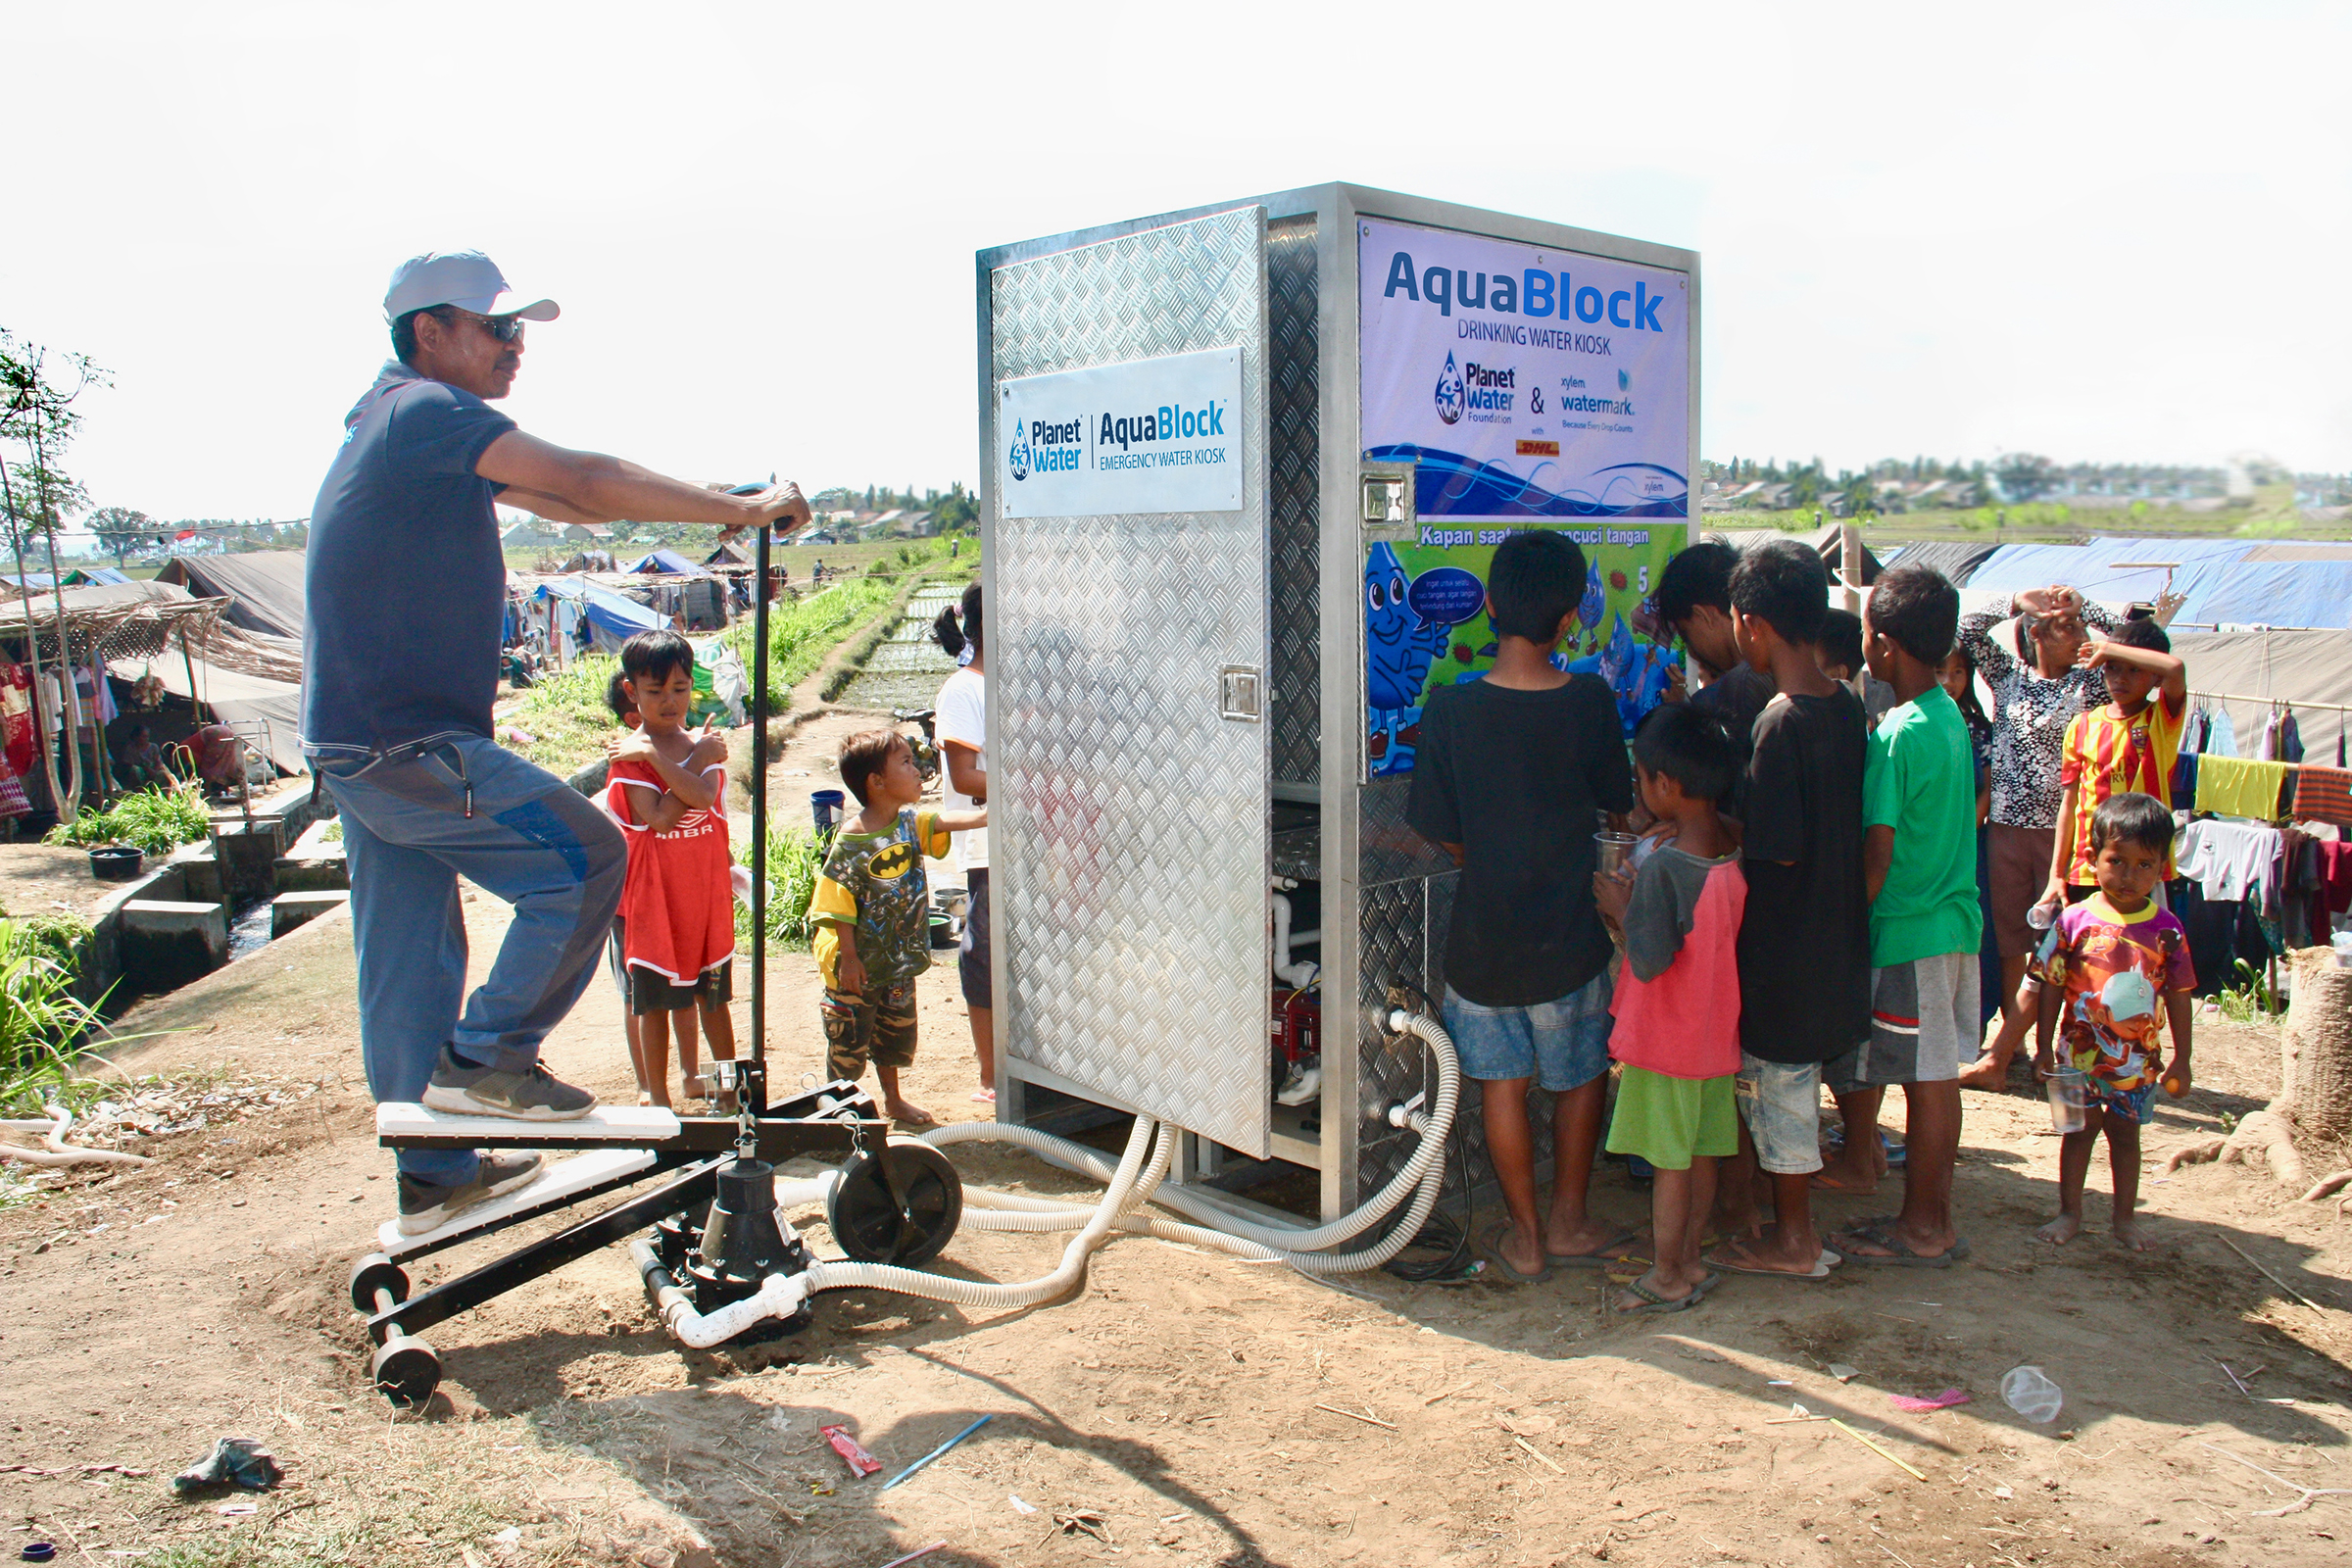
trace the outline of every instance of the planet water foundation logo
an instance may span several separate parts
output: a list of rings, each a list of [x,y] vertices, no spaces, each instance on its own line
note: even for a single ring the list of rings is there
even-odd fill
[[[1029,475],[1031,465],[1029,445],[1025,425],[1016,421],[1013,439],[1008,451],[1008,464],[1011,476],[1015,481],[1024,481]]]
[[[1465,392],[1464,383],[1453,355],[1448,352],[1443,369],[1434,389],[1434,402],[1439,416],[1446,425],[1452,425],[1459,421],[1464,411]]]

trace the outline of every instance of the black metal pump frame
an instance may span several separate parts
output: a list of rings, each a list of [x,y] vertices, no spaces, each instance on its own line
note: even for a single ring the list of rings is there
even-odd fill
[[[773,522],[761,521],[756,551],[752,764],[752,955],[749,1054],[732,1065],[739,1113],[733,1116],[679,1117],[674,1135],[653,1140],[616,1140],[588,1147],[642,1149],[654,1156],[651,1162],[575,1192],[500,1214],[497,1218],[399,1251],[401,1262],[424,1256],[660,1176],[670,1178],[658,1187],[464,1274],[395,1302],[378,1296],[367,1325],[371,1340],[382,1347],[459,1314],[668,1217],[709,1204],[715,1195],[718,1171],[732,1159],[761,1159],[773,1164],[808,1153],[879,1152],[887,1147],[889,1127],[869,1094],[853,1081],[837,1081],[772,1104],[767,1098],[765,1028],[767,676],[767,647]],[[385,1148],[545,1148],[546,1129],[517,1120],[488,1133],[415,1134],[384,1140]],[[888,1160],[876,1159],[877,1176],[905,1218],[906,1201]]]

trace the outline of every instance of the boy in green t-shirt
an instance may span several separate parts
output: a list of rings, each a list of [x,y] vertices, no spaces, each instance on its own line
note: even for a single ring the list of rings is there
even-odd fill
[[[836,833],[808,906],[815,933],[812,945],[826,991],[820,1008],[827,1041],[829,1069],[836,1078],[858,1080],[870,1057],[880,1081],[886,1114],[909,1125],[931,1125],[937,1118],[902,1095],[898,1074],[912,1063],[916,1045],[915,979],[930,966],[928,889],[922,860],[947,854],[951,833],[986,827],[986,809],[915,810],[923,785],[907,741],[894,730],[878,729],[852,734],[842,743],[838,770],[862,810]]]
[[[1904,1086],[1907,1111],[1905,1194],[1901,1214],[1860,1222],[1832,1239],[1831,1246],[1858,1263],[1940,1268],[1969,1252],[1951,1221],[1951,1183],[1961,1124],[1958,1069],[1978,1054],[1981,915],[1975,881],[1975,764],[1967,724],[1936,675],[1954,641],[1959,611],[1958,591],[1939,573],[1925,567],[1896,567],[1879,577],[1866,608],[1864,653],[1872,674],[1892,686],[1896,700],[1869,740],[1864,786],[1864,870],[1871,899],[1872,1034],[1836,1078],[1880,1092],[1890,1083]]]

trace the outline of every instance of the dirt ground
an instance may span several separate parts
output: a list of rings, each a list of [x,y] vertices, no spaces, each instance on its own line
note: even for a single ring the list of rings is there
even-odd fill
[[[1098,1253],[1085,1293],[1024,1312],[986,1312],[863,1292],[825,1298],[808,1334],[746,1352],[685,1352],[660,1333],[623,1250],[614,1247],[431,1331],[446,1379],[427,1412],[396,1415],[372,1391],[344,1275],[395,1203],[359,1070],[348,922],[330,918],[133,1015],[124,1027],[182,1030],[122,1053],[127,1070],[284,1088],[280,1103],[157,1142],[155,1164],[119,1176],[81,1176],[0,1219],[0,1551],[43,1539],[79,1563],[633,1563],[865,1568],[943,1540],[926,1564],[1695,1564],[2023,1568],[2064,1564],[2344,1563],[2352,1553],[2352,1251],[2331,1204],[2300,1204],[2259,1169],[2195,1165],[2144,1189],[2153,1252],[2130,1256],[2105,1240],[2103,1172],[2094,1172],[2090,1232],[2061,1250],[2031,1239],[2052,1207],[2057,1147],[2039,1100],[1971,1093],[1957,1200],[1974,1260],[1941,1272],[1841,1268],[1820,1285],[1732,1277],[1696,1311],[1664,1319],[1610,1319],[1597,1274],[1565,1272],[1541,1285],[1412,1285],[1377,1272],[1329,1288],[1291,1272],[1130,1236]],[[2275,1035],[2203,1020],[2195,1094],[2159,1111],[2150,1160],[2266,1101],[2278,1076]],[[952,963],[925,977],[914,1095],[945,1117],[981,1116]],[[548,1046],[554,1070],[624,1102],[630,1086],[615,998],[601,981]],[[228,1434],[265,1441],[290,1479],[268,1497],[175,1499],[168,1478]],[[962,1277],[1020,1281],[1052,1268],[1063,1239],[964,1231],[934,1267]],[[773,1052],[787,1080],[821,1054],[808,959],[771,960]],[[1023,1154],[959,1149],[967,1181],[1044,1194],[1083,1189]],[[2043,1366],[2067,1396],[2054,1426],[2030,1425],[2002,1403],[1999,1379],[2021,1362]],[[816,1429],[842,1422],[886,1465],[883,1478],[854,1482]],[[1638,1224],[1647,1202],[1612,1165],[1596,1184],[1601,1212]],[[897,1491],[882,1481],[984,1413],[991,1424]],[[466,905],[478,968],[504,927],[505,909],[484,895]],[[418,1282],[443,1280],[511,1243],[512,1235],[425,1260]],[[1875,1199],[1825,1199],[1831,1222],[1893,1207],[1894,1180]],[[1907,1415],[1888,1400],[1955,1387],[1971,1403]],[[2231,1243],[2317,1305],[2291,1298]],[[779,768],[823,743],[812,727]]]
[[[25,843],[0,847],[0,912],[21,916],[66,913],[87,916],[89,911],[122,889],[122,883],[101,881],[92,876],[87,849]]]

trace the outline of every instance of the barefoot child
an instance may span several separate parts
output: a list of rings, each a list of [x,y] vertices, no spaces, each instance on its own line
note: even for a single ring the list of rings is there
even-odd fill
[[[1571,629],[1589,577],[1584,553],[1564,532],[1516,532],[1496,548],[1489,569],[1487,611],[1499,647],[1493,667],[1479,681],[1438,688],[1425,707],[1406,811],[1407,822],[1461,866],[1445,950],[1444,1024],[1455,1043],[1462,1076],[1476,1083],[1485,1136],[1508,1218],[1480,1239],[1499,1277],[1532,1284],[1557,1267],[1602,1269],[1634,1237],[1588,1211],[1592,1170],[1603,1129],[1608,1059],[1611,945],[1592,898],[1595,812],[1626,813],[1634,806],[1631,776],[1612,694],[1598,676],[1563,672],[1550,659]],[[1553,1175],[1549,1213],[1540,1209],[1527,1092],[1533,1085],[1552,1095]]]
[[[2150,1100],[2158,1082],[2176,1099],[2190,1089],[2193,972],[2184,928],[2151,898],[2170,854],[2176,824],[2162,803],[2144,793],[2111,795],[2092,814],[2087,837],[2097,892],[2059,913],[2034,961],[2038,992],[2036,1070],[2045,1080],[2053,1074],[2053,1032],[2064,1040],[2069,1067],[2087,1076],[2083,1129],[2064,1136],[2061,1152],[2059,1215],[2036,1231],[2038,1239],[2061,1245],[2081,1232],[2085,1180],[2093,1148],[2103,1132],[2108,1141],[2113,1200],[2111,1234],[2123,1247],[2144,1250],[2134,1218],[2140,1155],[2140,1126],[2151,1120]],[[2162,1027],[2169,1018],[2174,1051],[2169,1070],[2161,1055]]]
[[[899,1074],[912,1063],[916,1046],[915,978],[930,966],[928,888],[922,860],[946,855],[954,833],[986,827],[987,809],[916,810],[923,785],[906,739],[890,729],[856,732],[842,742],[838,767],[844,783],[860,804],[860,812],[841,826],[826,856],[809,907],[816,929],[813,947],[826,992],[820,1008],[828,1047],[828,1070],[838,1079],[858,1080],[870,1058],[883,1090],[884,1109],[894,1120],[927,1126],[937,1119],[903,1095]]]
[[[718,736],[688,733],[683,724],[693,701],[693,651],[674,630],[633,635],[621,650],[622,691],[638,711],[639,725],[612,749],[607,797],[611,812],[629,838],[628,869],[619,907],[629,1009],[638,1028],[637,1052],[642,1091],[653,1105],[670,1106],[668,1069],[671,1016],[681,1013],[679,1034],[686,1039],[698,1010],[714,1059],[733,1058],[730,967],[734,939],[728,836],[723,810],[725,744]]]
[[[1640,1156],[1652,1165],[1653,1267],[1628,1287],[1615,1307],[1619,1313],[1681,1311],[1697,1304],[1720,1277],[1700,1263],[1699,1237],[1713,1202],[1717,1158],[1737,1152],[1740,1135],[1733,1081],[1740,1066],[1738,938],[1746,890],[1737,849],[1717,809],[1737,777],[1737,754],[1717,721],[1687,704],[1668,704],[1644,717],[1633,745],[1642,804],[1672,829],[1639,869],[1593,879],[1599,912],[1624,934],[1626,956],[1615,990],[1610,1055],[1624,1064],[1606,1149]]]
[[[1739,936],[1741,1062],[1735,1092],[1745,1131],[1740,1158],[1724,1172],[1731,1244],[1706,1259],[1710,1266],[1741,1272],[1823,1280],[1835,1260],[1824,1249],[1811,1216],[1811,1193],[1822,1166],[1818,1125],[1823,1063],[1848,1052],[1869,1030],[1868,912],[1862,866],[1866,721],[1858,699],[1823,674],[1816,652],[1830,587],[1820,557],[1791,540],[1765,544],[1743,555],[1730,582],[1734,633],[1741,656],[1758,675],[1770,675],[1778,691],[1755,721],[1745,793],[1742,849],[1748,897]],[[1875,1108],[1848,1137],[1849,1154],[1860,1152],[1866,1180],[1875,1184]],[[1764,1227],[1748,1195],[1757,1168],[1770,1178],[1776,1220]]]

